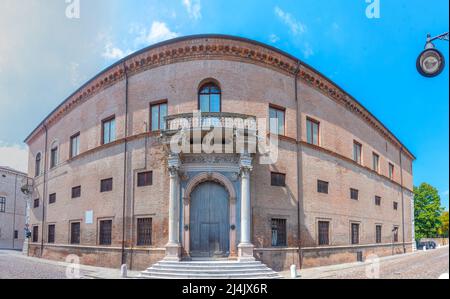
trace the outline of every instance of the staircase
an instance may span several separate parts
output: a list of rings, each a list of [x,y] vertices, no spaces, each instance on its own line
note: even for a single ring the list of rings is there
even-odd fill
[[[239,262],[235,261],[180,261],[182,262],[166,261],[162,260],[141,273],[141,278],[156,279],[278,279],[282,278],[279,274],[258,261]]]

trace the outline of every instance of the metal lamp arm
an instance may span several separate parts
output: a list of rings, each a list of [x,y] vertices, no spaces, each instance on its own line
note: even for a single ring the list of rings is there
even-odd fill
[[[435,40],[440,40],[449,41],[449,32],[445,32],[447,33],[444,33],[440,35],[433,37],[432,38],[430,34],[428,34],[427,38],[427,42],[431,42]]]

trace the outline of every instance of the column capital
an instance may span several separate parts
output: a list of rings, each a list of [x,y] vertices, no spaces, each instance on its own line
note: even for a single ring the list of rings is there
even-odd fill
[[[179,155],[171,153],[168,158],[168,168],[170,176],[174,176],[177,175],[179,170],[181,166],[181,163]]]
[[[246,153],[242,153],[240,157],[240,166],[241,174],[247,175],[253,170],[253,166],[252,163],[253,159],[250,154]]]

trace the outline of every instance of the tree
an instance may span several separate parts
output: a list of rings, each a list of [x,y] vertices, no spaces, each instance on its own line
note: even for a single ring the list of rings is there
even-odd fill
[[[415,226],[415,232],[416,240],[419,240],[423,238],[431,238],[437,236],[442,225],[441,216],[443,211],[438,190],[432,186],[426,183],[422,183],[419,187],[414,187]]]
[[[441,237],[448,238],[449,236],[449,213],[450,212],[447,211],[443,212],[440,219],[442,224],[440,228],[439,229],[439,234]]]

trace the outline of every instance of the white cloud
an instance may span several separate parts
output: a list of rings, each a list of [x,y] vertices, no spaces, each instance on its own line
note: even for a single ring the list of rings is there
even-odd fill
[[[303,45],[302,53],[303,53],[304,58],[308,58],[313,55],[314,55],[314,52],[311,46],[308,42],[305,42]]]
[[[269,37],[270,42],[273,43],[277,43],[280,39],[276,34],[271,34]]]
[[[112,42],[107,42],[107,44],[105,46],[104,52],[102,53],[102,57],[103,57],[110,60],[118,60],[126,56],[127,55],[125,51],[115,46],[114,46]]]
[[[202,17],[201,12],[201,1],[199,0],[182,0],[183,5],[186,9],[188,13],[190,18],[197,20],[201,18]]]
[[[443,192],[442,191],[441,196],[448,197],[449,195],[449,190],[447,190]]]
[[[166,40],[178,37],[179,34],[171,31],[168,27],[166,23],[158,21],[154,21],[151,26],[149,31],[141,29],[139,35],[136,39],[137,44],[152,44],[160,42]]]
[[[274,10],[275,14],[290,28],[291,33],[295,35],[299,35],[305,33],[307,30],[306,25],[305,25],[301,22],[295,19],[291,14],[284,11],[280,8],[277,5]]]
[[[6,166],[27,173],[28,165],[28,151],[25,146],[15,145],[11,145],[0,142],[0,166]]]

